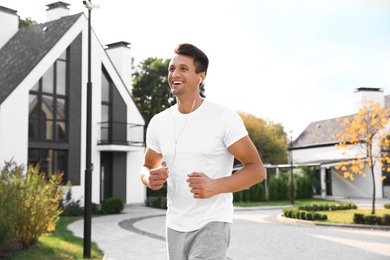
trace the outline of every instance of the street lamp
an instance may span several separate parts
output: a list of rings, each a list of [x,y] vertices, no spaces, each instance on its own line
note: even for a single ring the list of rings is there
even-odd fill
[[[86,132],[86,168],[85,172],[84,209],[84,249],[83,254],[84,258],[91,258],[91,226],[92,204],[92,176],[93,166],[91,156],[91,150],[92,114],[92,93],[91,70],[91,10],[94,8],[99,8],[99,6],[93,4],[89,1],[83,1],[83,3],[88,10],[88,71],[87,94],[87,99]]]
[[[291,130],[290,132],[290,142],[289,146],[290,160],[290,164],[291,182],[291,204],[294,204],[294,184],[293,167],[294,169],[293,162],[293,135]]]

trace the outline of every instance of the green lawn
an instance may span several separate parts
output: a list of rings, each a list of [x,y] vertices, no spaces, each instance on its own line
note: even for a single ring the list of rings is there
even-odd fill
[[[83,259],[83,239],[74,236],[71,232],[67,230],[67,225],[83,217],[61,217],[56,226],[56,230],[49,236],[44,236],[40,237],[38,242],[36,246],[32,249],[27,250],[19,251],[11,255],[9,259],[14,260],[42,260],[65,259]],[[97,248],[96,244],[92,243],[91,246],[91,259],[103,259],[103,253]]]
[[[318,213],[327,215],[328,219],[326,222],[333,223],[349,224],[353,224],[353,219],[354,213],[358,213],[366,215],[371,215],[371,209],[357,209],[355,210],[348,210],[328,211],[319,211]],[[378,216],[382,216],[385,214],[390,214],[390,209],[377,209],[376,207],[375,211],[375,215]]]

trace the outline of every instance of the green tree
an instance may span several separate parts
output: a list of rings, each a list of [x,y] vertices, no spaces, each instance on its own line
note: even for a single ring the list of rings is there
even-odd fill
[[[353,159],[341,161],[335,168],[343,173],[344,178],[349,178],[352,182],[354,179],[354,175],[358,174],[366,177],[365,169],[368,168],[372,178],[372,209],[371,214],[375,214],[375,198],[376,194],[375,175],[375,166],[378,162],[384,170],[390,164],[390,158],[388,153],[383,153],[382,148],[390,146],[390,141],[388,137],[388,131],[387,127],[389,120],[390,113],[389,109],[383,109],[378,103],[368,100],[366,102],[353,117],[347,117],[339,121],[344,130],[336,134],[339,142],[336,147],[344,150],[342,154],[348,156]]]
[[[133,87],[132,94],[137,106],[144,118],[146,126],[147,126],[151,118],[156,114],[175,104],[176,102],[171,93],[167,79],[168,71],[169,59],[164,59],[149,57],[136,66],[135,71],[133,74]],[[204,84],[202,84],[200,92],[202,97],[205,97],[204,92]]]
[[[286,154],[287,148],[287,136],[282,125],[278,123],[268,122],[260,118],[258,118],[253,115],[243,112],[239,112],[239,116],[240,115],[248,131],[249,135],[257,149],[264,163],[277,164],[287,163],[287,158]]]

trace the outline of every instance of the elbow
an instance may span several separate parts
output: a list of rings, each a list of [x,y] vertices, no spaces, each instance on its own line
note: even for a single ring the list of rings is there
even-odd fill
[[[265,169],[263,165],[264,164],[260,164],[258,168],[258,169],[257,173],[258,171],[257,177],[258,183],[259,183],[263,182],[266,176],[265,177],[266,173]]]

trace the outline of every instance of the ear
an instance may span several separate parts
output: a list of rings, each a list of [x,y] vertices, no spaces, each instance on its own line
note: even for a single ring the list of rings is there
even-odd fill
[[[206,76],[206,74],[207,73],[204,72],[200,73],[199,85],[200,83],[201,85],[204,81]]]

